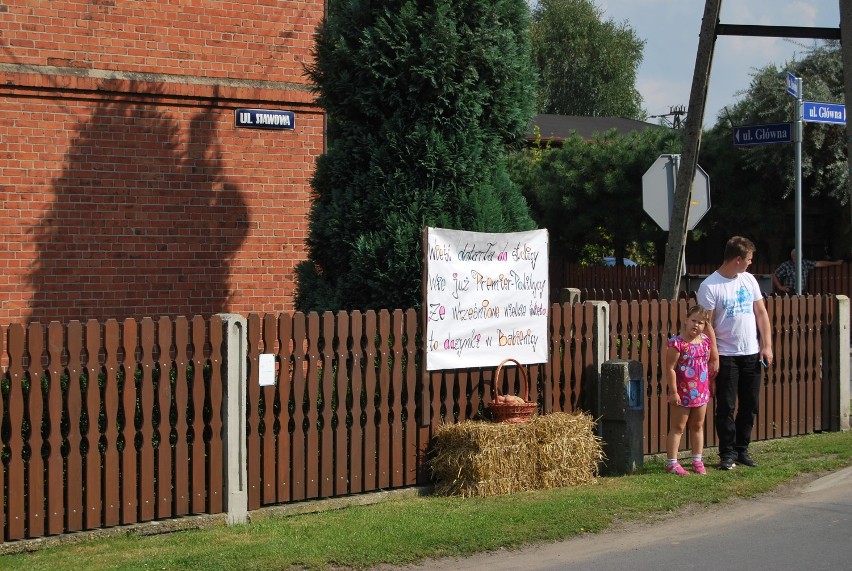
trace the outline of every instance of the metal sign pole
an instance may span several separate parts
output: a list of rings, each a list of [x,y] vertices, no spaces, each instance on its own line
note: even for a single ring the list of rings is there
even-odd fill
[[[803,101],[802,78],[797,76],[796,81],[797,90],[795,108],[795,251],[796,293],[801,296],[803,287],[802,280],[802,151],[803,129]]]

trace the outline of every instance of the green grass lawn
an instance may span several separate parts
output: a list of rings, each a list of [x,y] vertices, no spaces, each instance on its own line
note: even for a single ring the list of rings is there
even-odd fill
[[[759,468],[738,467],[729,473],[710,468],[717,460],[712,450],[707,455],[708,475],[683,478],[663,473],[661,460],[647,460],[641,473],[629,476],[599,478],[595,484],[482,499],[410,497],[369,505],[295,516],[278,516],[235,527],[220,526],[153,536],[130,534],[53,546],[33,552],[0,556],[0,569],[99,571],[104,570],[254,570],[368,568],[382,563],[403,565],[431,557],[472,555],[477,552],[559,540],[583,533],[602,531],[616,522],[640,519],[675,510],[689,503],[714,504],[736,496],[751,496],[770,491],[804,471],[821,473],[852,465],[852,432],[829,433],[757,443],[751,448]]]

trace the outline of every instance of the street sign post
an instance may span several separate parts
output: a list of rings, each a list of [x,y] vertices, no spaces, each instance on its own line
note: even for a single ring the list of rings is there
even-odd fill
[[[644,174],[642,178],[643,194],[643,208],[664,232],[669,230],[672,209],[674,202],[675,183],[681,155],[665,154],[660,156]],[[710,208],[709,175],[697,164],[695,173],[687,220],[687,229],[691,231]]]
[[[846,114],[845,105],[828,103],[803,101],[803,115],[802,120],[805,122],[812,122],[842,125],[846,125]]]
[[[776,124],[740,126],[733,127],[733,137],[735,146],[742,146],[757,145],[779,143],[788,143],[792,142],[792,127],[790,123],[780,123]]]

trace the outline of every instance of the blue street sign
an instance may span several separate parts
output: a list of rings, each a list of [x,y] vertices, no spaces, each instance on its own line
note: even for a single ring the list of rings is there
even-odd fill
[[[803,115],[802,120],[805,122],[811,122],[835,124],[842,125],[846,125],[846,114],[845,105],[841,104],[837,104],[803,101]]]
[[[787,93],[794,97],[799,97],[798,88],[798,84],[796,76],[789,72],[787,72],[786,77],[786,89]]]
[[[283,130],[295,130],[295,113],[290,111],[255,109],[235,109],[235,127],[268,129]]]
[[[779,143],[788,143],[792,141],[792,129],[790,123],[779,123],[777,124],[739,126],[733,127],[733,141],[735,146],[757,145]]]

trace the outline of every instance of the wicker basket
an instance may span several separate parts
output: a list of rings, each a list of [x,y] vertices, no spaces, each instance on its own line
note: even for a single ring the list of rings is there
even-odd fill
[[[521,373],[525,392],[524,398],[525,404],[502,403],[492,402],[489,406],[495,421],[503,423],[518,423],[528,421],[531,416],[537,412],[538,406],[536,402],[529,402],[529,380],[526,370],[519,362],[514,359],[509,358],[502,361],[499,365],[495,374],[493,384],[495,392],[495,397],[500,395],[500,380],[503,367],[506,363],[511,362],[517,365],[518,369]]]

